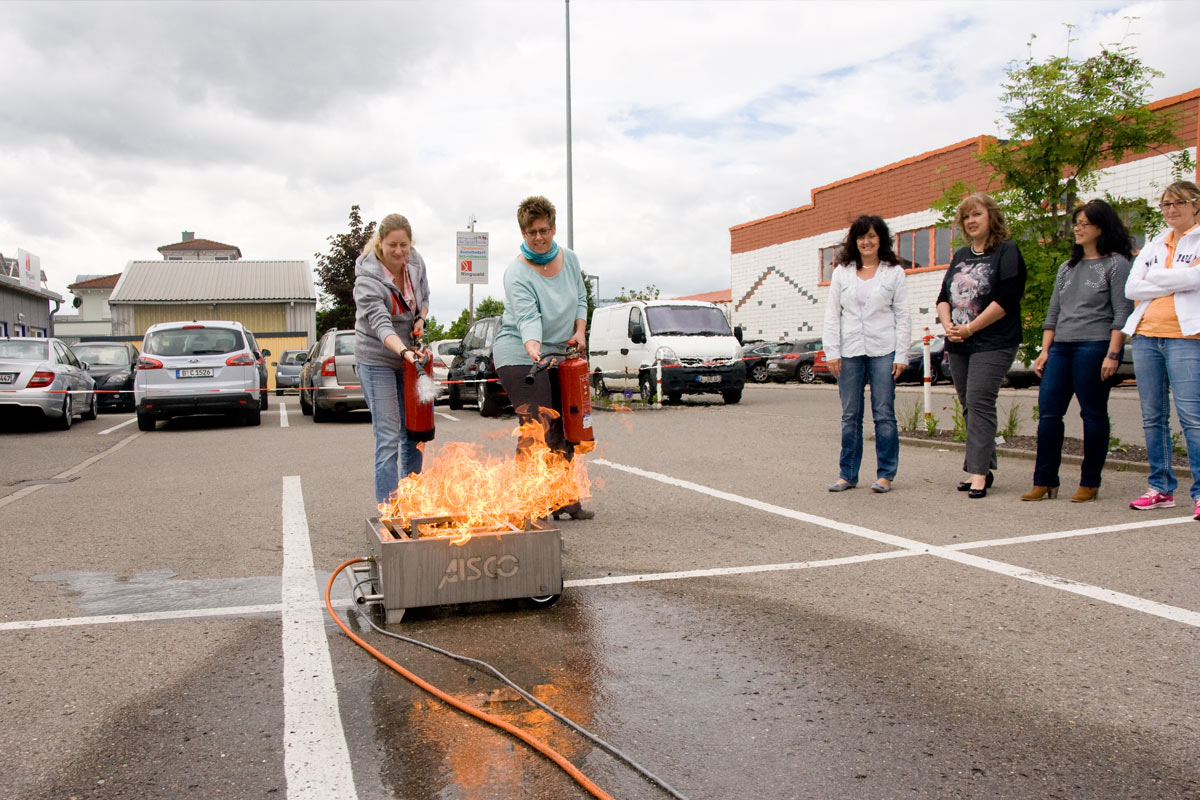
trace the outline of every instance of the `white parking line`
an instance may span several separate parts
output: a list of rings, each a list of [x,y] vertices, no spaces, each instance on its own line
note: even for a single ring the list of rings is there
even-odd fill
[[[766,503],[661,474],[611,462],[604,459],[594,459],[592,463],[763,511],[891,545],[902,549],[925,554],[1058,590],[1076,594],[1194,627],[1200,627],[1200,612],[1193,611],[1035,571],[951,549],[869,529]]]
[[[286,404],[280,401],[277,405],[279,409],[280,419],[280,427],[283,428],[289,427],[289,419]]]
[[[284,729],[284,765],[289,799],[357,798],[324,626],[324,607],[319,597],[301,485],[300,476],[284,476],[282,498],[283,536],[282,618]]]
[[[438,414],[437,415],[449,420],[456,422],[460,420],[456,417],[447,413],[441,412],[439,411],[434,413]]]
[[[55,479],[67,478],[104,458],[120,449],[142,435],[140,431],[126,438],[104,451],[88,458],[77,465],[51,477]],[[37,491],[44,488],[47,484],[36,484],[20,489],[12,494],[0,499],[0,508],[12,503]]]
[[[136,422],[136,417],[134,417],[100,432],[96,435],[106,435],[110,433],[133,423]]]
[[[668,580],[752,574],[776,571],[785,571],[844,565],[896,558],[909,557],[924,554],[911,550],[897,550],[886,552],[816,561],[744,566],[740,567],[701,569],[662,573],[645,573],[587,579],[564,580],[564,588],[600,586]]]

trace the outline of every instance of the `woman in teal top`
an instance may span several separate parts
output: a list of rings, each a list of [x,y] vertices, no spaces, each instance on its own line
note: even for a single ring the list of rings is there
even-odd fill
[[[493,345],[493,357],[499,379],[523,424],[537,415],[539,408],[552,408],[557,414],[540,416],[546,426],[546,444],[569,461],[573,456],[573,448],[566,443],[561,420],[562,408],[556,409],[548,370],[538,372],[532,385],[525,383],[531,367],[540,361],[544,350],[549,353],[564,353],[569,342],[574,342],[586,353],[587,293],[577,255],[554,242],[556,212],[553,204],[541,195],[523,200],[518,209],[517,218],[524,240],[520,253],[505,270],[505,311]],[[595,512],[584,510],[577,501],[554,512],[554,518],[566,513],[573,519],[591,519]],[[528,447],[529,441],[522,439],[518,444],[518,454]]]

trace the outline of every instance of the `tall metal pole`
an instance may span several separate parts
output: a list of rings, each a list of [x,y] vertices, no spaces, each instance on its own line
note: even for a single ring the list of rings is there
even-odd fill
[[[469,320],[474,322],[474,283],[469,283]],[[469,219],[469,230],[474,233],[476,220],[475,216],[472,214]]]
[[[570,30],[570,23],[569,0],[564,0],[566,15],[566,151],[567,173],[567,245],[569,249],[574,249],[573,238],[573,186],[571,85]]]

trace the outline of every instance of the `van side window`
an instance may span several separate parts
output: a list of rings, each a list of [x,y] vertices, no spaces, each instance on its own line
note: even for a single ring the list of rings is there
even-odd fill
[[[644,331],[644,324],[640,307],[633,307],[630,311],[629,324],[628,328],[630,338],[632,338],[635,328]]]

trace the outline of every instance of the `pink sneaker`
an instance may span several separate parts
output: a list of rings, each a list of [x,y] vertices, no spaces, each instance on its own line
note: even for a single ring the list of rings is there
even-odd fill
[[[1193,519],[1199,521],[1200,521],[1200,501],[1198,501],[1194,508],[1194,512]]]
[[[1137,510],[1149,510],[1159,508],[1171,508],[1176,506],[1172,495],[1161,493],[1153,489],[1149,489],[1144,495],[1130,502],[1130,508]]]

